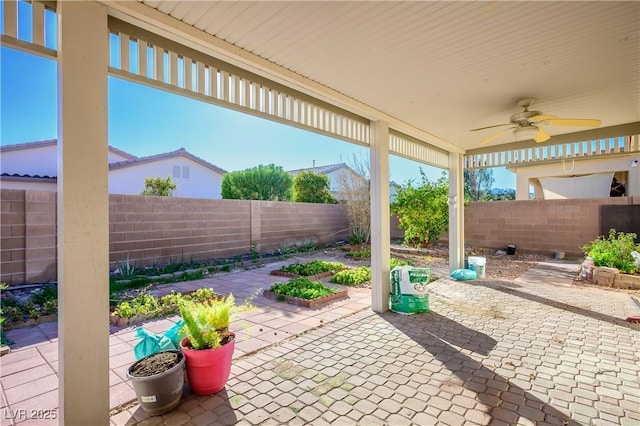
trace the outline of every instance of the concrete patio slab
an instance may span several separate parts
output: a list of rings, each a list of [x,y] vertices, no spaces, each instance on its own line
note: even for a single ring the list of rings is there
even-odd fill
[[[255,300],[258,309],[240,319],[249,326],[240,328],[231,376],[225,389],[214,396],[195,396],[186,385],[181,406],[164,416],[148,417],[138,405],[124,374],[132,359],[132,348],[137,342],[132,328],[114,331],[110,337],[112,425],[155,424],[271,424],[400,425],[404,424],[483,425],[487,424],[640,425],[640,325],[624,321],[625,317],[639,314],[629,296],[633,292],[571,285],[578,267],[574,262],[543,262],[515,280],[437,281],[430,286],[430,312],[416,315],[376,314],[367,309],[370,293],[368,289],[350,289],[350,298],[313,311],[268,300],[259,295]],[[25,330],[25,338],[2,361],[2,424],[32,424],[29,419],[15,418],[21,409],[56,409],[56,339],[36,330]],[[271,280],[266,268],[227,274],[244,285]],[[208,281],[184,283],[185,287],[211,284],[217,290],[232,290],[234,284],[217,275]],[[160,332],[169,328],[178,317],[146,322],[143,327]],[[19,329],[9,336],[16,340]]]

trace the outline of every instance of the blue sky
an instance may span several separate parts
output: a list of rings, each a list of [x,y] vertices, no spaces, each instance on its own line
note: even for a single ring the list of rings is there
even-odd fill
[[[176,95],[111,77],[109,81],[108,136],[110,145],[138,156],[143,156],[176,150],[183,147],[192,153],[228,171],[241,170],[261,164],[275,164],[287,170],[321,165],[345,162],[351,164],[355,155],[368,159],[368,149],[346,142]],[[3,47],[0,53],[0,95],[1,145],[57,138],[56,62]],[[431,180],[439,177],[443,170],[394,156],[390,156],[390,179],[402,184],[411,179],[420,182],[420,166]],[[503,169],[496,169],[494,173],[495,188],[515,188],[515,175]]]

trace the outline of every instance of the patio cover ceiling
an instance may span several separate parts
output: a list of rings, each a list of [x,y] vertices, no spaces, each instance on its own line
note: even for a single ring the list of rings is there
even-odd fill
[[[521,110],[515,103],[522,98],[537,98],[533,109],[564,118],[600,118],[602,127],[593,134],[580,127],[544,126],[552,137],[546,144],[554,144],[553,136],[564,135],[563,142],[638,133],[640,122],[640,2],[219,2],[189,2],[140,0],[136,2],[107,2],[117,16],[201,50],[206,50],[227,61],[370,119],[388,121],[391,127],[446,150],[464,152],[478,148],[478,142],[503,128],[469,132],[474,128],[507,123],[510,115]],[[492,142],[491,152],[509,149],[514,141],[509,132]]]

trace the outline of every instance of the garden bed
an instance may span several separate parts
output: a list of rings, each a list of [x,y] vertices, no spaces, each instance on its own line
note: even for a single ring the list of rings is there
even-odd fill
[[[311,280],[316,280],[332,276],[336,273],[332,271],[330,271],[308,276],[292,273],[279,270],[274,270],[269,273],[272,275],[285,277],[290,278],[298,278],[302,277],[307,278]]]
[[[280,295],[269,290],[265,290],[263,293],[264,296],[270,299],[284,302],[307,308],[315,308],[319,306],[336,300],[343,299],[348,297],[348,291],[344,290],[338,291],[334,294],[315,299],[309,300],[304,299],[297,297]]]

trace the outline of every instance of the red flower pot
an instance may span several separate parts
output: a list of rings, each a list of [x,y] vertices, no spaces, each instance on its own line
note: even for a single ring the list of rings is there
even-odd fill
[[[229,332],[231,340],[227,343],[218,348],[199,350],[189,349],[189,342],[187,337],[181,341],[180,345],[186,359],[186,369],[188,381],[194,393],[201,395],[211,395],[223,389],[230,374],[232,358],[235,345],[235,333]]]

